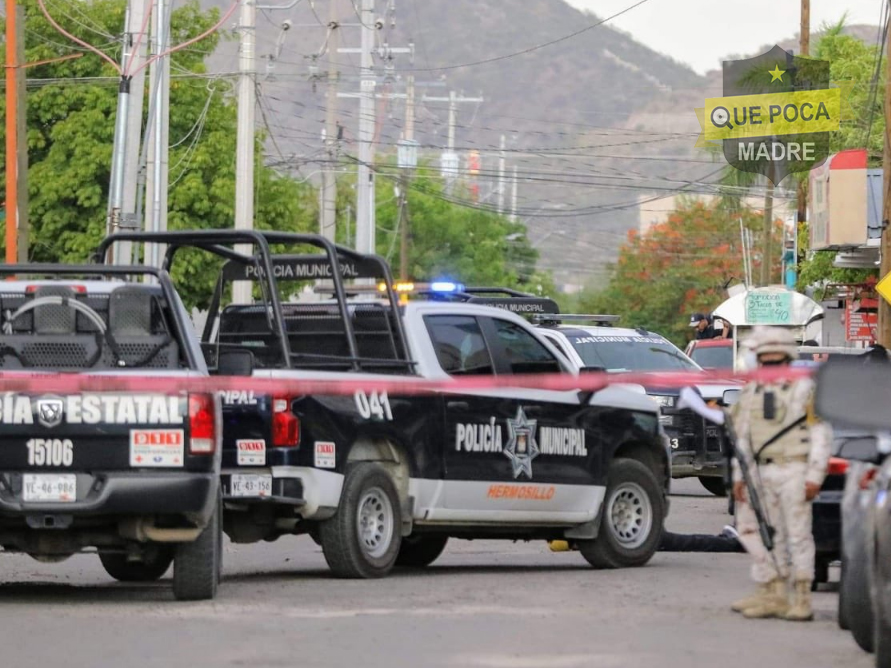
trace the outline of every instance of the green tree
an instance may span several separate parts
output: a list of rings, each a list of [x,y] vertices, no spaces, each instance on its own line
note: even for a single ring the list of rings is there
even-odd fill
[[[490,286],[514,288],[539,294],[553,295],[556,290],[550,275],[535,269],[538,254],[525,236],[525,226],[479,207],[456,203],[470,199],[468,193],[458,191],[451,197],[446,195],[442,181],[432,168],[423,166],[417,169],[407,193],[407,210],[410,221],[409,278],[418,281],[449,278],[469,286]],[[376,181],[376,252],[390,262],[397,279],[400,262],[399,197],[396,192],[399,182],[399,174],[392,162],[382,161]],[[355,211],[354,177],[350,176],[338,180],[338,221],[344,220],[346,211]],[[346,225],[338,225],[338,241],[350,245],[355,236],[354,229],[347,235]]]
[[[690,314],[697,311],[709,312],[726,298],[725,287],[731,280],[741,278],[743,274],[739,227],[741,218],[744,227],[752,231],[757,246],[761,237],[762,217],[746,209],[730,214],[716,205],[710,206],[698,201],[682,202],[665,222],[654,226],[644,234],[630,233],[628,242],[621,247],[614,273],[606,289],[598,293],[582,295],[579,305],[584,312],[619,314],[622,326],[643,327],[659,332],[679,345],[685,344],[689,334],[688,322]],[[775,239],[780,239],[781,225],[778,221],[775,228]]]
[[[36,261],[83,262],[104,234],[118,83],[114,69],[93,53],[77,59],[30,68],[27,116],[29,161],[29,214],[32,227],[30,256]],[[221,37],[216,33],[196,45],[173,54],[169,133],[171,146],[168,221],[169,229],[232,228],[234,217],[236,114],[228,79],[206,77],[205,59],[213,50]],[[279,176],[257,160],[255,225],[259,228],[298,231],[312,229],[315,224],[315,198],[309,187]],[[33,0],[25,0],[26,60],[30,62],[64,56],[77,50],[46,21]],[[112,35],[121,34],[124,20],[125,0],[92,0],[78,4],[81,22],[68,24],[61,14],[57,19],[66,29],[88,42],[97,39],[87,24]],[[204,305],[217,274],[212,259],[193,254],[175,269],[186,303]],[[210,28],[220,19],[218,10],[201,11],[196,0],[191,0],[172,12],[172,41],[177,44]],[[104,49],[116,62],[120,57],[120,45],[114,43]],[[257,156],[262,156],[262,136],[257,137]]]

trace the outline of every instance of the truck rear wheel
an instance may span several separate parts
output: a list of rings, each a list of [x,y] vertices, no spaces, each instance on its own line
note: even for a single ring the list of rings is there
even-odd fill
[[[641,566],[647,563],[657,550],[663,529],[664,507],[661,489],[652,472],[642,463],[634,459],[616,458],[610,464],[606,494],[601,512],[601,523],[598,537],[593,540],[577,540],[580,551],[585,559],[595,568],[616,568]]]
[[[723,477],[698,476],[699,481],[706,490],[712,494],[719,497],[727,497],[727,489]]]
[[[126,554],[116,553],[100,553],[99,557],[103,567],[112,578],[122,582],[148,582],[157,580],[165,574],[173,561],[174,551],[171,546],[160,544],[150,544],[145,547],[141,561],[128,561]]]
[[[430,565],[442,554],[448,541],[448,536],[419,534],[404,537],[396,560],[396,566],[420,568]]]
[[[399,499],[394,485],[388,473],[379,465],[368,462],[351,465],[346,475],[337,512],[333,517],[320,523],[319,534],[324,556],[335,576],[347,578],[372,578],[385,576],[393,568],[400,550],[401,540],[401,524]]]
[[[188,543],[182,543],[177,546],[174,559],[173,593],[178,600],[201,600],[212,599],[216,596],[222,568],[222,532],[221,521],[222,505],[219,497],[217,504],[209,523],[195,541]]]

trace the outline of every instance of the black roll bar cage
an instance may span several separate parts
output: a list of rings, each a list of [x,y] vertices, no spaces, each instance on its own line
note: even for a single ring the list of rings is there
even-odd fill
[[[393,280],[387,261],[375,254],[364,254],[334,243],[321,235],[271,231],[227,229],[155,232],[118,232],[102,240],[93,255],[93,261],[100,264],[104,263],[109,249],[117,242],[156,243],[167,245],[161,270],[166,273],[170,271],[176,252],[183,247],[196,248],[242,264],[251,264],[258,268],[258,282],[264,291],[271,306],[275,332],[280,341],[284,364],[292,369],[292,355],[286,329],[281,301],[277,290],[270,244],[300,244],[314,246],[322,250],[331,267],[338,309],[342,318],[352,367],[356,372],[362,369],[353,325],[349,313],[343,281],[340,258],[371,262],[380,268],[380,276],[385,282],[387,299],[394,315],[399,313],[398,299],[393,288]],[[400,345],[406,355],[408,350],[403,324],[397,315],[394,320]],[[227,247],[234,244],[250,244],[257,251],[250,255]]]
[[[113,276],[127,277],[136,275],[151,276],[157,279],[163,295],[170,307],[180,341],[187,341],[188,325],[181,320],[180,309],[173,306],[177,303],[177,293],[166,270],[148,266],[134,265],[107,265],[99,267],[95,264],[75,265],[61,265],[46,263],[26,263],[24,264],[0,264],[0,276],[16,276],[22,274],[53,275],[90,277],[94,276],[99,278]],[[198,369],[199,365],[191,345],[184,345],[185,352],[190,369]]]

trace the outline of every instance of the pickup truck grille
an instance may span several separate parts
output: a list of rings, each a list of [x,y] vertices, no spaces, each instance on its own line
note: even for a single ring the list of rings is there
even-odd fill
[[[676,423],[681,431],[685,433],[690,433],[697,434],[702,432],[702,419],[690,409],[681,409],[676,415]]]

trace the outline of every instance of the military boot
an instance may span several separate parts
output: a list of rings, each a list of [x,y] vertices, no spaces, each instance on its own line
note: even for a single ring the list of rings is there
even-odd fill
[[[752,594],[736,601],[731,605],[731,609],[735,612],[741,612],[747,608],[752,607],[759,604],[771,593],[770,583],[759,583],[756,591]]]
[[[768,594],[758,603],[750,607],[745,608],[742,612],[743,616],[750,619],[784,617],[789,608],[789,604],[787,594],[785,580],[779,578],[774,580],[769,584],[770,590]]]
[[[794,621],[811,621],[813,618],[813,613],[811,605],[811,582],[807,580],[797,580],[794,585],[793,600],[792,604],[784,615],[784,619]]]

